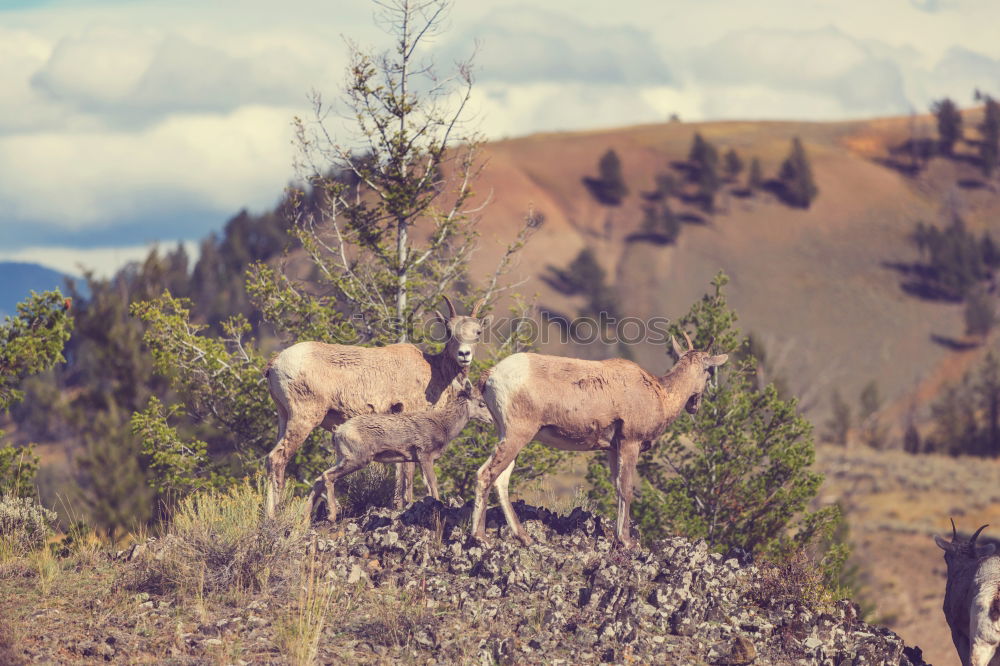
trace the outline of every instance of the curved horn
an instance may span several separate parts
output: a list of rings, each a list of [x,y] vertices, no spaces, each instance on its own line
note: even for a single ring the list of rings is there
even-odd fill
[[[981,532],[990,525],[987,524],[982,526],[974,533],[969,542],[970,545],[974,545]]]
[[[710,351],[717,337],[713,335],[710,339],[705,349],[706,351]]]
[[[957,540],[957,531],[953,518],[950,518],[953,530],[953,535],[952,540],[953,542]]]
[[[452,302],[447,295],[443,294],[442,293],[442,297],[447,304],[449,308],[450,313],[449,317],[453,318],[457,316],[457,312],[455,307]]]
[[[469,317],[477,318],[480,308],[484,305],[486,301],[486,297],[483,297],[475,302]]]
[[[688,350],[694,350],[694,346],[686,330],[682,329],[682,332],[688,346]]]

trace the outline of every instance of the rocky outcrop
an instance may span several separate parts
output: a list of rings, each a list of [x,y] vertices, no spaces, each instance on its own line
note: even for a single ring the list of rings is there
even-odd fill
[[[862,622],[852,602],[823,603],[796,598],[775,581],[774,571],[710,552],[705,543],[678,538],[665,539],[650,549],[621,550],[614,543],[612,525],[578,508],[564,516],[516,502],[515,509],[535,543],[527,548],[509,540],[502,516],[495,508],[487,516],[492,543],[483,545],[467,540],[470,506],[445,505],[429,497],[400,512],[377,508],[358,518],[317,530],[310,543],[329,570],[329,576],[352,584],[420,589],[419,603],[429,609],[450,609],[406,628],[418,648],[444,664],[467,654],[470,634],[479,636],[479,659],[484,663],[560,663],[623,662],[707,664],[886,664],[916,666],[924,664],[919,648],[907,647],[892,631]]]

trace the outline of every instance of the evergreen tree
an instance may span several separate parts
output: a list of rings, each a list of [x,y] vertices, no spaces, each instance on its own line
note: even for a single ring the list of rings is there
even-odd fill
[[[25,377],[41,372],[64,360],[63,349],[73,327],[73,320],[69,313],[71,301],[63,297],[58,289],[37,294],[33,292],[29,298],[17,305],[16,314],[0,324],[0,413],[5,413],[25,396],[19,385]],[[25,496],[34,494],[33,479],[39,461],[29,447],[21,448],[8,445],[0,448],[0,497],[9,493]],[[4,434],[0,430],[0,441]]]
[[[1000,163],[1000,104],[990,96],[985,96],[984,119],[982,126],[982,141],[980,145],[980,166],[985,177],[989,178]]]
[[[759,391],[754,386],[756,360],[746,357],[726,366],[705,392],[701,409],[692,417],[681,416],[640,460],[641,491],[632,508],[645,540],[673,534],[706,539],[712,549],[722,552],[737,547],[752,553],[789,553],[827,534],[836,524],[838,512],[834,506],[813,512],[807,509],[823,478],[811,470],[814,454],[810,423],[797,414],[795,401],[781,400],[772,384]],[[736,314],[728,308],[723,290],[728,279],[721,273],[713,281],[713,291],[698,302],[673,327],[672,334],[679,335],[682,329],[693,331],[694,347],[704,350],[712,339],[719,349],[738,349],[748,344],[735,326]],[[607,490],[607,470],[597,458],[587,471],[593,485],[592,498],[600,503],[614,494]]]
[[[780,176],[787,199],[793,205],[805,208],[809,207],[818,194],[818,189],[815,183],[809,161],[799,137],[794,137],[790,153],[781,167]]]
[[[592,194],[600,203],[610,206],[619,206],[628,193],[628,189],[622,174],[621,162],[616,152],[612,149],[608,149],[601,157],[598,162],[598,178],[584,178],[584,182]]]
[[[880,421],[878,413],[882,406],[882,401],[876,381],[871,381],[863,389],[859,397],[859,428],[862,441],[870,448],[881,449],[885,446],[887,433]]]
[[[983,420],[981,454],[1000,458],[1000,361],[992,351],[986,356],[979,374],[979,379],[974,389],[978,398]]]
[[[660,242],[666,244],[675,242],[680,232],[680,223],[668,204],[665,201],[651,204],[644,208],[644,217],[641,227],[642,232],[652,236]]]
[[[763,175],[759,157],[754,157],[751,162],[747,183],[747,189],[752,193],[754,193],[761,189],[763,185]]]
[[[688,158],[691,169],[691,177],[698,187],[698,196],[702,209],[710,213],[714,208],[714,198],[721,184],[719,173],[719,159],[717,150],[712,144],[703,139],[699,132],[695,134]]]
[[[446,292],[464,290],[468,303],[480,297],[492,300],[503,276],[541,218],[530,215],[492,274],[483,276],[481,289],[471,289],[467,262],[476,245],[476,217],[469,206],[472,188],[481,167],[476,136],[459,136],[465,104],[471,95],[471,65],[460,64],[451,88],[416,59],[424,40],[442,27],[448,3],[436,0],[415,5],[401,1],[381,2],[378,20],[394,39],[393,51],[372,54],[353,47],[344,99],[363,144],[336,144],[336,134],[323,123],[329,112],[316,95],[313,122],[295,119],[298,161],[307,190],[293,192],[284,208],[289,234],[301,249],[308,276],[257,261],[247,272],[247,293],[266,321],[287,338],[369,345],[401,342],[430,343],[424,323]],[[260,383],[266,358],[252,338],[252,325],[242,314],[221,322],[222,336],[215,336],[192,320],[191,304],[168,293],[133,306],[133,310],[148,326],[146,338],[159,368],[185,400],[183,405],[151,401],[144,411],[133,414],[132,425],[156,471],[154,482],[178,490],[220,483],[258,467],[275,440],[272,402]],[[316,443],[325,438],[317,430],[288,469],[290,481],[314,479],[324,461]],[[225,433],[221,448],[196,433],[180,431],[177,421],[209,424],[211,431]],[[459,445],[444,455],[459,457],[447,469],[468,467]],[[615,158],[602,161],[602,177],[616,171]]]
[[[906,426],[903,437],[903,450],[908,453],[913,454],[920,453],[921,445],[920,435],[914,422],[909,420]]]
[[[728,177],[731,181],[735,181],[743,169],[743,162],[735,150],[731,148],[725,153],[725,169]]]
[[[826,438],[831,442],[841,445],[846,445],[848,435],[851,425],[851,413],[850,406],[842,396],[839,390],[834,389],[831,399],[831,416],[826,425]]]
[[[975,289],[967,299],[964,312],[965,326],[967,335],[985,338],[996,322],[996,316],[993,298],[984,289]]]
[[[956,142],[962,139],[962,116],[958,108],[953,101],[947,98],[932,103],[931,110],[936,115],[940,148],[942,153],[949,156],[953,154]]]

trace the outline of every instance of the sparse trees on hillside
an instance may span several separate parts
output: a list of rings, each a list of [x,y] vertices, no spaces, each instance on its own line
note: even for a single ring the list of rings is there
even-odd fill
[[[947,387],[931,408],[933,431],[925,442],[924,450],[931,452],[949,453],[953,455],[965,454],[1000,457],[1000,360],[992,350],[986,356],[978,370],[967,373],[960,382]]]
[[[949,156],[953,154],[955,145],[962,137],[962,127],[963,119],[957,106],[949,97],[932,103],[931,110],[936,115],[940,149],[943,154]]]
[[[871,448],[882,449],[886,443],[887,431],[880,418],[879,413],[882,407],[882,401],[876,381],[871,381],[863,389],[859,397],[859,433],[862,442]]]
[[[593,196],[602,204],[610,206],[619,206],[627,195],[629,191],[622,174],[621,161],[614,149],[608,149],[598,161],[598,178],[584,177],[584,182]]]
[[[785,195],[790,204],[804,208],[808,208],[818,194],[818,188],[815,182],[810,164],[802,143],[799,138],[795,137],[789,154],[782,165],[779,176],[783,186]]]

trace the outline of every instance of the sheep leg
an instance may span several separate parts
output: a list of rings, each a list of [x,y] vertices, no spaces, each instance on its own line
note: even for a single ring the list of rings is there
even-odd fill
[[[321,422],[322,418],[312,418],[311,414],[302,415],[296,414],[286,416],[282,425],[282,411],[279,407],[279,429],[280,437],[275,447],[268,455],[266,461],[266,471],[269,482],[268,486],[266,504],[266,512],[269,517],[273,517],[277,502],[285,486],[285,470],[289,462],[316,426]]]
[[[436,477],[433,460],[429,457],[419,457],[420,469],[428,489],[430,496],[437,500],[440,500],[439,490]]]
[[[617,526],[617,535],[619,540],[625,548],[632,548],[635,544],[631,536],[630,523],[630,506],[632,501],[638,455],[641,445],[640,441],[631,440],[620,442],[618,448],[618,466],[615,482],[618,501]]]
[[[394,508],[401,509],[408,503],[413,503],[413,490],[415,466],[412,462],[396,463],[396,473],[394,489]]]
[[[335,484],[337,480],[367,466],[371,461],[363,458],[351,458],[341,457],[335,464],[318,477],[314,484],[311,499],[311,511],[314,516],[320,502],[325,500],[327,504],[327,518],[331,523],[336,521],[338,507],[335,497]]]
[[[508,490],[509,480],[515,464],[513,459],[508,466],[500,473],[494,485],[497,493],[500,504],[508,524],[511,528],[516,538],[525,546],[529,546],[532,542],[531,538],[524,529],[515,512],[509,499]]]
[[[494,452],[481,467],[477,473],[477,481],[475,501],[472,519],[472,538],[485,542],[485,516],[486,502],[490,488],[497,480],[501,473],[511,466],[520,450],[530,441],[534,433],[516,433],[502,432],[501,439]],[[517,528],[521,526],[517,523],[509,525],[517,532]]]

